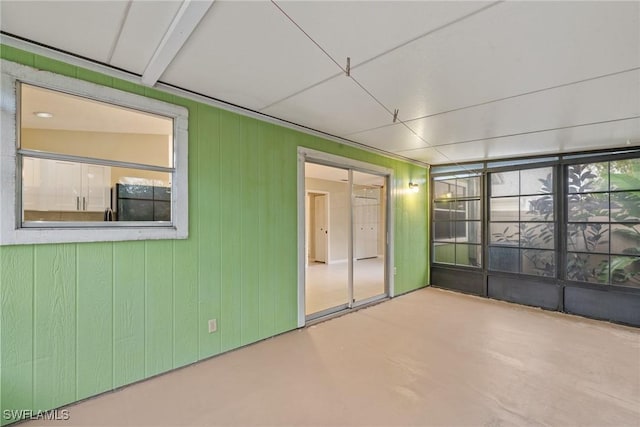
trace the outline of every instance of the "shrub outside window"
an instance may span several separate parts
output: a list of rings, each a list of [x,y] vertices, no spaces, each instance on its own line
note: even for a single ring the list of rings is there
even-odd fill
[[[490,216],[489,231],[489,270],[500,271],[552,277],[556,276],[555,247],[555,208],[553,186],[554,182],[552,166],[541,168],[489,173],[490,185],[489,212]]]
[[[568,280],[605,284],[640,287],[640,158],[626,160],[568,165],[566,170],[567,180],[567,252],[566,275]]]

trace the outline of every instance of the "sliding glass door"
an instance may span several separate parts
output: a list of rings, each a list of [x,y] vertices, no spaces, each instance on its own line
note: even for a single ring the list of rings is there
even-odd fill
[[[387,177],[343,167],[333,166],[306,161],[305,167],[305,315],[308,320],[367,303],[387,295],[386,276],[387,228]]]
[[[353,300],[354,304],[385,294],[385,257],[386,229],[385,225],[386,209],[385,177],[361,172],[354,171],[352,178],[352,199],[353,239]]]

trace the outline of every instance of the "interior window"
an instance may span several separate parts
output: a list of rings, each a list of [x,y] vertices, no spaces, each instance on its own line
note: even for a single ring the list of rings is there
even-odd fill
[[[20,133],[18,159],[22,174],[21,191],[21,205],[22,225],[26,227],[46,227],[49,223],[108,222],[121,222],[140,221],[162,223],[171,222],[171,200],[173,168],[173,119],[22,83],[20,87]]]
[[[113,241],[162,239],[182,239],[188,237],[188,108],[110,87],[41,70],[0,59],[2,108],[0,114],[3,124],[0,128],[0,174],[2,181],[0,188],[0,245]]]

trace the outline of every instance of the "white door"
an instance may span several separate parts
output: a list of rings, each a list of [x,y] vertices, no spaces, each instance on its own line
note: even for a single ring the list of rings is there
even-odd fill
[[[328,242],[327,215],[327,208],[326,195],[314,195],[314,202],[315,226],[315,261],[327,263],[327,246]]]

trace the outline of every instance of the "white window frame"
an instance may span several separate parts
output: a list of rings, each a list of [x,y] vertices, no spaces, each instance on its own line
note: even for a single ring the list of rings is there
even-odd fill
[[[188,237],[188,112],[186,108],[134,94],[18,64],[0,59],[0,92],[2,101],[0,111],[0,245],[50,243],[60,243],[168,239],[183,239]],[[165,116],[173,119],[173,142],[174,170],[172,178],[171,222],[167,224],[137,224],[131,221],[125,224],[96,222],[76,223],[71,228],[62,224],[44,227],[23,227],[21,200],[22,181],[18,174],[19,118],[19,100],[17,88],[19,83],[24,83],[128,108]]]

